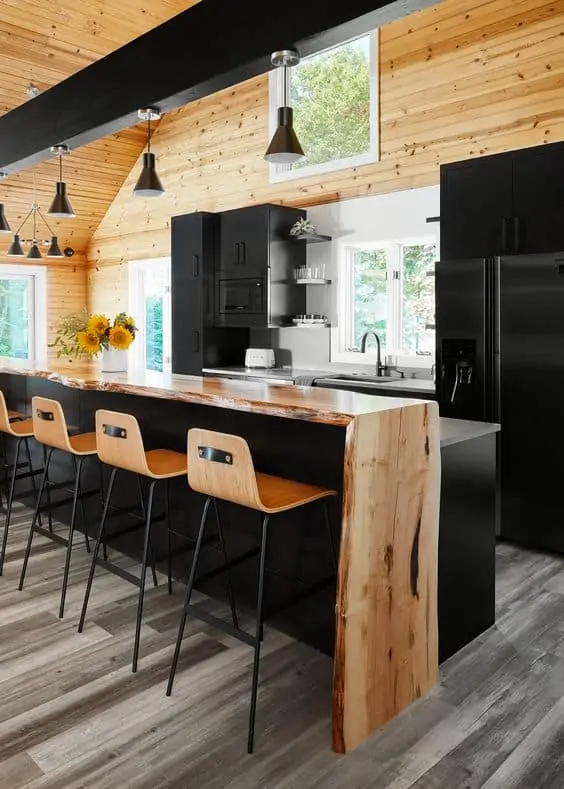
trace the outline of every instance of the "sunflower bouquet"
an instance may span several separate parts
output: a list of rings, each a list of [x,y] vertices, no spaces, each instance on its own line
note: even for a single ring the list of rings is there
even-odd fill
[[[105,314],[90,314],[85,311],[77,315],[71,315],[61,319],[52,346],[57,349],[57,357],[74,357],[95,356],[101,353],[103,349],[127,350],[133,341],[138,330],[132,317],[123,312],[116,315],[112,322]]]

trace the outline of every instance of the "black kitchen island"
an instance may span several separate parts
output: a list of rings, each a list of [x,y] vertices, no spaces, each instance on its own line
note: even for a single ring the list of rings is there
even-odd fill
[[[85,374],[75,377],[47,371],[18,371],[1,368],[0,385],[10,408],[29,412],[31,396],[40,395],[61,401],[68,422],[82,432],[92,431],[97,408],[128,412],[138,417],[147,449],[162,447],[185,451],[187,429],[196,426],[239,434],[249,441],[258,470],[333,488],[339,492],[331,516],[341,546],[339,588],[355,583],[354,566],[348,567],[345,579],[342,566],[349,555],[351,537],[356,527],[369,555],[371,541],[387,518],[377,501],[378,489],[364,491],[361,482],[353,497],[355,478],[367,473],[376,478],[382,466],[378,458],[393,445],[368,442],[368,462],[353,463],[350,449],[365,442],[373,423],[397,414],[406,439],[398,443],[410,463],[418,454],[419,440],[410,448],[408,436],[431,429],[436,418],[442,465],[438,566],[439,654],[442,661],[494,623],[495,516],[496,512],[496,425],[445,419],[438,420],[435,404],[336,391],[154,374]],[[307,509],[284,520],[274,530],[269,560],[268,607],[273,613],[290,599],[296,602],[273,617],[272,624],[328,654],[337,655],[341,647],[339,629],[346,620],[347,638],[357,624],[338,611],[339,587],[326,581],[332,570],[319,514]],[[221,504],[230,557],[251,555],[256,551],[259,532],[256,514],[228,504]],[[202,499],[188,489],[185,479],[177,479],[172,490],[172,518],[175,529],[194,536],[201,512]],[[213,574],[220,562],[220,553],[210,546],[203,556],[205,581],[198,587],[208,595],[225,599],[223,576]],[[255,589],[254,561],[239,563],[233,571],[237,601],[252,608]],[[122,508],[136,502],[136,481],[123,475],[117,492],[116,505]],[[392,531],[402,537],[401,519],[412,517],[401,509],[402,495],[410,496],[400,462],[398,489],[403,491],[397,500]],[[401,565],[398,545],[397,568],[390,567],[389,547],[374,552],[374,562],[393,575]],[[120,550],[136,558],[141,552],[140,538],[132,535],[115,544]],[[333,741],[336,749],[347,751],[368,733],[341,734]],[[174,575],[184,580],[191,553],[181,552],[174,558]],[[93,498],[88,505],[89,532],[94,535],[102,504]],[[164,554],[167,539],[156,523],[153,535],[158,554]],[[59,457],[53,479],[69,477],[63,456]],[[98,483],[97,462],[92,459],[89,475],[92,486]],[[424,457],[434,459],[432,439],[425,441]],[[429,557],[419,557],[418,570],[422,579]],[[417,495],[432,501],[432,484]],[[62,507],[56,516],[66,523],[70,514]],[[346,732],[347,711],[341,711],[341,729]],[[433,633],[426,633],[427,647],[432,649]],[[369,727],[386,722],[374,715]],[[311,586],[318,588],[314,595],[303,594]],[[379,607],[378,590],[370,606]],[[360,523],[370,528],[362,538]],[[38,446],[34,455],[40,466],[41,456]],[[389,507],[389,497],[383,497],[382,507]],[[350,425],[359,427],[355,440]],[[362,508],[351,516],[350,506]],[[422,483],[420,471],[412,477]],[[413,419],[423,413],[423,423]],[[376,567],[368,567],[371,578]]]

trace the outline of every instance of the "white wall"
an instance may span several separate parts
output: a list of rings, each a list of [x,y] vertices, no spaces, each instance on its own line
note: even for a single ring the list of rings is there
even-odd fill
[[[307,312],[327,314],[334,328],[337,324],[337,304],[339,268],[344,258],[344,249],[349,245],[367,242],[381,242],[430,236],[439,241],[439,223],[426,223],[426,217],[438,216],[440,211],[439,186],[435,186],[349,200],[310,208],[308,214],[320,233],[331,235],[333,242],[325,244],[308,245],[308,262],[326,262],[326,276],[333,281],[330,286],[309,286],[307,296]],[[293,366],[300,367],[326,368],[331,359],[331,341],[336,342],[336,329],[289,329],[276,330],[272,331],[274,346],[287,351],[280,355],[286,363],[291,356]]]

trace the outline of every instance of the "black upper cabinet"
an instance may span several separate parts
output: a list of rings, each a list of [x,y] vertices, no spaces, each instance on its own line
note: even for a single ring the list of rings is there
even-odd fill
[[[521,151],[514,153],[514,175],[513,242],[512,253],[539,253],[564,251],[564,144],[557,143]]]
[[[305,211],[285,206],[267,204],[223,212],[219,218],[215,279],[215,326],[263,327],[288,325],[292,316],[306,312],[306,293],[303,286],[295,284],[294,271],[305,262],[306,249],[304,244],[296,241],[290,236],[290,229],[298,218],[307,216]]]
[[[510,251],[512,204],[512,159],[505,155],[486,157],[443,166],[441,170],[440,214],[441,258],[448,259],[478,258],[505,254]]]
[[[553,252],[564,250],[564,182],[560,176],[564,171],[564,143],[556,143],[527,149],[441,166],[441,258],[453,260],[516,254]]]
[[[213,262],[216,216],[210,213],[201,212],[172,218],[171,259],[171,309],[172,339],[172,368],[174,373],[200,375],[202,370],[204,347],[204,327],[213,320]]]
[[[217,268],[226,276],[230,278],[245,278],[261,272],[268,263],[269,217],[269,206],[262,205],[223,212],[220,217],[219,226],[219,253],[217,257]]]

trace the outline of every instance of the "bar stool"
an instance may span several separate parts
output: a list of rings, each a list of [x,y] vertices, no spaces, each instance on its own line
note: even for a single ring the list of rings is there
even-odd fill
[[[321,501],[328,534],[334,571],[337,571],[337,559],[327,503],[327,498],[337,495],[335,491],[262,473],[256,472],[248,444],[242,437],[201,429],[191,429],[188,433],[188,483],[192,489],[206,496],[201,522],[186,591],[185,601],[177,638],[166,694],[171,694],[188,613],[201,619],[200,612],[190,604],[210,503],[218,499],[234,503],[263,513],[257,596],[256,627],[254,637],[239,628],[231,628],[223,621],[206,613],[204,621],[213,624],[254,648],[250,711],[247,753],[253,752],[260,651],[263,621],[264,578],[270,520],[274,515],[301,507],[316,501]]]
[[[78,505],[81,504],[86,548],[90,550],[83,503],[84,498],[98,493],[100,489],[81,490],[81,478],[84,461],[89,457],[96,457],[96,438],[94,432],[70,435],[61,405],[57,400],[34,396],[32,400],[32,419],[34,438],[47,449],[45,463],[30,529],[18,589],[23,589],[34,534],[37,533],[67,547],[59,611],[59,617],[63,619]],[[42,509],[51,513],[52,509],[72,501],[72,507],[68,539],[62,537],[54,531],[44,529],[38,522],[42,508],[41,504],[44,493],[47,493],[47,507]],[[55,450],[60,450],[72,458],[75,479],[53,484],[49,479],[49,467]],[[67,489],[70,482],[74,483],[72,489],[72,497],[56,502],[51,501],[50,492],[54,490]]]
[[[169,505],[169,482],[172,478],[186,475],[187,461],[185,454],[166,449],[145,450],[139,424],[133,415],[99,409],[95,414],[97,454],[102,462],[112,467],[98,535],[93,554],[78,630],[83,631],[96,565],[100,565],[138,587],[139,591],[132,671],[137,672],[147,563],[151,551],[150,544],[151,525],[158,520],[166,519],[169,544],[168,559],[168,591],[172,594]],[[150,480],[148,496],[143,523],[115,532],[110,536],[116,537],[143,527],[144,534],[141,573],[140,578],[99,556],[100,545],[106,538],[106,524],[116,477],[118,471],[127,471]],[[152,517],[155,487],[162,480],[165,484],[165,515]],[[153,555],[152,560],[154,582],[157,583]]]
[[[33,470],[29,439],[34,437],[32,419],[26,419],[24,415],[7,409],[4,393],[0,391],[0,433],[2,438],[4,453],[3,461],[0,465],[3,471],[8,473],[7,482],[4,528],[0,553],[0,575],[2,575],[4,564],[16,482],[25,479],[31,479],[32,490],[25,493],[20,493],[20,497],[37,494],[35,475],[41,473],[41,469]],[[6,438],[11,438],[15,440],[15,449],[13,463],[8,463],[7,455]],[[22,443],[25,449],[26,459],[20,463],[20,455]],[[27,467],[27,471],[21,473],[20,469]]]

